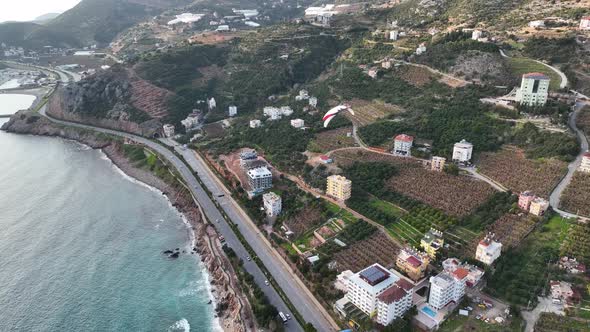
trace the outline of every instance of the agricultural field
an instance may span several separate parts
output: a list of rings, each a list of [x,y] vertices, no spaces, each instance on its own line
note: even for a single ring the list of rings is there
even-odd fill
[[[576,123],[577,127],[584,131],[586,135],[590,136],[590,107],[585,107],[579,114],[576,120],[577,120]]]
[[[503,244],[503,250],[505,250],[518,246],[521,242],[534,228],[537,222],[534,218],[525,214],[516,215],[516,214],[507,213],[486,228],[484,234],[491,233],[495,234],[495,240]],[[474,239],[466,249],[467,253],[474,253],[479,242],[484,236],[479,237]]]
[[[494,189],[486,183],[464,176],[457,176],[439,172],[435,172],[427,170],[420,164],[413,164],[407,163],[403,167],[399,167],[400,173],[388,180],[387,186],[396,192],[415,199],[440,210],[451,216],[460,217],[467,215],[483,203],[494,193]]]
[[[588,323],[576,320],[570,317],[558,315],[553,313],[542,313],[539,319],[535,325],[534,330],[538,332],[553,332],[558,331],[579,332],[588,331]]]
[[[295,238],[299,237],[308,231],[321,224],[324,220],[321,209],[317,207],[307,206],[300,211],[283,222],[294,234]]]
[[[344,114],[353,121],[353,122],[361,127],[372,123],[380,119],[386,118],[396,114],[403,113],[404,110],[398,106],[377,101],[368,102],[364,100],[356,99],[350,102],[351,108],[356,112],[354,116],[348,113]]]
[[[356,272],[374,263],[378,263],[386,267],[392,267],[400,249],[387,235],[381,232],[376,232],[374,235],[364,240],[355,243],[343,250],[336,253],[333,257],[337,263],[337,267],[338,271],[350,270]]]
[[[565,210],[571,212],[585,216],[590,217],[590,173],[584,173],[579,171],[574,174],[572,180],[561,196],[561,203],[560,207]]]
[[[377,161],[390,163],[398,169],[399,173],[386,181],[386,187],[398,193],[424,203],[442,211],[451,216],[459,217],[467,215],[477,207],[485,202],[494,191],[492,187],[487,184],[468,177],[450,175],[446,173],[434,172],[425,169],[420,161],[413,159],[364,151],[338,151],[332,155],[336,163],[341,167],[345,167],[359,160],[366,162]]]
[[[560,246],[568,232],[569,221],[557,216],[552,218],[546,223],[534,231],[516,248],[505,250],[495,264],[495,272],[489,277],[486,291],[491,295],[505,300],[514,305],[527,306],[527,303],[534,307],[537,302],[537,297],[544,288],[546,281],[560,272],[548,267],[547,263],[558,259]]]
[[[487,152],[481,154],[477,163],[479,172],[502,184],[516,193],[528,190],[533,191],[536,195],[547,198],[551,190],[559,181],[567,169],[567,163],[554,159],[532,160],[526,158],[523,150],[513,147],[503,149],[498,152]]]
[[[570,228],[567,235],[564,240],[561,249],[561,254],[576,258],[581,262],[585,264],[590,264],[590,224],[586,223],[579,222],[573,224]]]
[[[345,127],[321,132],[315,135],[315,139],[311,140],[308,146],[308,150],[314,152],[318,152],[325,153],[336,149],[357,146],[353,137],[352,136],[348,137],[347,134],[352,132],[352,127]]]
[[[520,77],[524,74],[532,72],[539,72],[549,76],[551,80],[550,85],[550,90],[558,90],[561,82],[561,78],[558,74],[548,67],[531,59],[527,58],[508,58],[508,64],[515,76]]]
[[[409,65],[405,65],[400,67],[399,67],[395,74],[399,75],[406,82],[417,87],[421,87],[431,82],[437,78],[437,76],[427,69],[422,67]]]

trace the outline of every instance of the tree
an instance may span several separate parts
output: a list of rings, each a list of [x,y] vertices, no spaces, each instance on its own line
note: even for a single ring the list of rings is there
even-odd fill
[[[311,323],[308,322],[303,326],[304,332],[317,332],[317,330]]]

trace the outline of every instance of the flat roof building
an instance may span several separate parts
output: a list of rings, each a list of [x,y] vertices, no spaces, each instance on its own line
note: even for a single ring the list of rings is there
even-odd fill
[[[486,236],[483,240],[480,241],[478,245],[476,250],[475,259],[487,265],[491,265],[496,259],[500,257],[501,253],[502,244],[493,240],[490,236]]]
[[[273,192],[268,192],[263,195],[263,205],[267,216],[270,217],[274,217],[279,215],[282,210],[282,200],[280,196]]]
[[[267,167],[260,167],[258,168],[250,169],[247,173],[250,186],[253,192],[259,192],[272,187],[272,174]]]
[[[425,253],[420,252],[412,248],[406,247],[401,250],[398,254],[396,261],[396,266],[403,272],[412,280],[417,281],[424,277],[427,268],[430,261],[429,256]]]
[[[441,309],[451,302],[459,303],[464,295],[466,287],[466,278],[468,274],[467,270],[463,268],[458,268],[454,271],[450,272],[442,272],[436,276],[430,278],[430,293],[428,303],[437,310]]]
[[[583,172],[590,173],[590,152],[587,152],[583,154],[582,160],[579,169],[579,171]]]
[[[343,201],[348,199],[351,195],[351,185],[352,185],[351,181],[344,177],[339,175],[332,175],[327,178],[327,185],[326,194],[339,200]]]
[[[548,98],[550,82],[550,78],[544,74],[535,72],[533,73],[523,74],[521,82],[521,86],[516,95],[516,99],[521,105],[532,106],[544,106],[546,103]]]
[[[529,210],[530,213],[537,216],[543,216],[549,207],[549,202],[546,200],[540,197],[535,197],[531,202]]]
[[[464,139],[459,142],[454,144],[452,160],[456,162],[464,164],[468,164],[471,160],[473,151],[473,144],[468,142]]]
[[[163,129],[165,137],[170,138],[174,136],[175,134],[175,126],[171,124],[164,124],[163,127]]]
[[[431,170],[434,171],[440,172],[444,171],[444,169],[446,162],[446,158],[443,157],[433,156],[431,160]]]
[[[431,228],[425,235],[421,240],[420,245],[424,250],[432,259],[436,258],[438,251],[442,248],[444,244],[443,233]]]

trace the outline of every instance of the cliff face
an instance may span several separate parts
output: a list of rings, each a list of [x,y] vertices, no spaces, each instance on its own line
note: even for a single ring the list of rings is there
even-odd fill
[[[162,123],[160,119],[167,115],[166,104],[167,99],[172,93],[164,89],[159,88],[139,78],[128,70],[119,66],[115,66],[110,70],[101,72],[78,82],[60,88],[54,95],[48,105],[48,113],[57,118],[125,131],[144,136],[153,136],[160,132]]]
[[[94,132],[71,127],[57,125],[46,118],[33,111],[24,110],[18,112],[12,116],[8,122],[4,123],[0,129],[9,132],[23,134],[30,134],[44,136],[52,136],[75,140],[88,145],[93,148],[103,148],[109,145],[111,142],[106,136],[98,135]]]

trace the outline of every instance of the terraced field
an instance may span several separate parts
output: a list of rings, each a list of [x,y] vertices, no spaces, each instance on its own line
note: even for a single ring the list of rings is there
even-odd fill
[[[375,101],[371,102],[357,99],[358,100],[353,100],[350,104],[355,113],[354,116],[348,113],[345,114],[349,118],[355,123],[361,127],[372,123],[380,119],[386,118],[391,115],[403,113],[403,109],[395,105],[387,104],[381,102]]]

